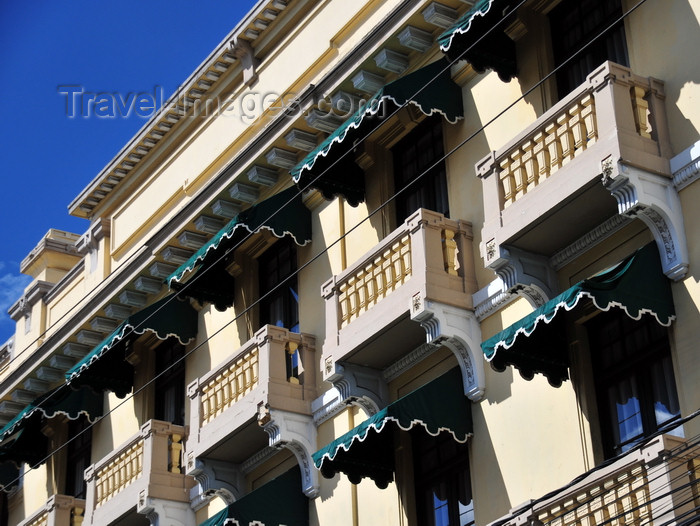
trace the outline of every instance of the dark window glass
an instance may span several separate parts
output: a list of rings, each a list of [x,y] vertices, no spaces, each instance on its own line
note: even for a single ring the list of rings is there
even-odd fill
[[[297,269],[297,258],[296,245],[288,237],[278,241],[263,254],[258,260],[260,281],[259,285],[260,305],[260,321],[261,325],[269,324],[286,328],[293,332],[299,332],[297,281],[296,275],[293,275]]]
[[[621,17],[622,11],[620,0],[564,0],[549,13],[555,66],[560,66],[570,57],[576,53],[608,27]],[[556,75],[559,97],[563,97],[585,81],[587,75],[607,59],[625,66],[629,65],[624,26],[621,20],[602,36],[593,42],[558,71]]]
[[[418,524],[428,526],[465,526],[474,524],[474,517],[467,444],[461,444],[455,441],[450,433],[442,432],[436,438],[419,429],[412,433]]]
[[[82,416],[76,420],[69,420],[68,425],[68,437],[69,441],[66,450],[66,486],[65,490],[67,495],[82,499],[86,499],[86,483],[84,477],[84,472],[91,463],[91,450],[92,428],[85,417]]]
[[[650,434],[680,415],[680,411],[672,365],[667,330],[650,315],[645,315],[638,321],[629,318],[621,309],[614,308],[597,316],[587,324],[589,334],[603,438],[607,457],[613,456],[625,451],[641,438]]]
[[[400,141],[393,149],[394,170],[395,178],[395,192],[407,188],[399,193],[396,198],[397,224],[401,223],[411,214],[420,208],[426,208],[443,214],[449,218],[449,207],[447,189],[445,165],[442,159],[444,154],[442,127],[442,122],[440,116],[434,116],[425,120]]]
[[[156,373],[157,377],[154,383],[155,395],[155,419],[164,421],[179,425],[184,425],[185,415],[185,362],[184,358],[185,348],[180,343],[167,341],[156,350]]]

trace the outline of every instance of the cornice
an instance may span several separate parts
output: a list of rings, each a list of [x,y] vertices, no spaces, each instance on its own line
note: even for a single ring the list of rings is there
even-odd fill
[[[18,300],[12,305],[8,311],[8,313],[13,320],[17,321],[24,315],[30,312],[31,308],[53,288],[54,284],[46,281],[39,280],[35,280]]]
[[[92,248],[96,248],[98,243],[103,239],[110,236],[111,232],[111,220],[103,218],[98,218],[75,244],[77,252],[83,255],[89,252]]]
[[[70,214],[79,217],[90,218],[100,204],[140,163],[193,107],[196,101],[202,98],[217,84],[218,80],[230,71],[234,65],[240,66],[241,61],[231,46],[232,41],[250,49],[251,53],[246,55],[251,63],[255,63],[254,48],[255,40],[275,25],[270,22],[280,16],[294,0],[259,0],[246,16],[222,41],[181,86],[144,125],[137,133],[70,204],[68,208]],[[245,83],[249,80],[247,73]]]
[[[671,159],[670,164],[673,177],[673,184],[677,191],[679,191],[696,181],[700,176],[700,141],[699,141]]]
[[[420,0],[413,0],[408,2],[403,2],[390,14],[375,25],[371,31],[329,71],[314,85],[310,85],[297,97],[295,105],[290,105],[288,112],[281,112],[243,148],[233,160],[210,179],[207,184],[182,207],[175,214],[163,227],[143,242],[138,250],[124,267],[115,269],[96,291],[74,308],[68,322],[54,330],[35,351],[0,383],[0,399],[6,396],[32,371],[59,349],[78,329],[92,318],[128,284],[153,262],[155,257],[181,230],[183,225],[188,223],[221,194],[230,184],[233,178],[256,160],[265,147],[286,131],[297,111],[311,106],[337,86],[371,54],[376,47],[382,43],[398,24],[420,4]],[[48,294],[45,301],[50,302],[74,279],[84,266],[82,259]]]
[[[61,253],[78,257],[80,256],[74,244],[79,240],[79,235],[69,232],[54,229],[50,229],[47,233],[22,261],[20,264],[20,272],[27,274],[28,269],[43,255],[47,252]]]

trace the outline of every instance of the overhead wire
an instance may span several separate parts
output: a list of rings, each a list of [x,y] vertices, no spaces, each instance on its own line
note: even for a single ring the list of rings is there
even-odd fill
[[[502,116],[515,105],[536,89],[612,27],[647,1],[641,0],[631,8],[598,35],[594,37],[576,52],[532,86],[475,131],[450,150],[407,185],[396,192],[368,214],[365,218],[319,252],[302,265],[293,273],[265,294],[258,298],[216,331],[165,369],[132,393],[101,417],[103,418],[114,412],[131,398],[145,389],[173,367],[196,351],[253,308],[311,264],[377,213],[382,210],[399,195],[421,179],[437,165],[443,162],[487,127]],[[201,269],[176,292],[169,301],[173,301],[209,269],[225,258],[255,233],[250,231],[242,240],[227,250],[208,268]],[[322,177],[346,156],[350,154],[352,150],[348,150],[341,155],[329,166],[300,189],[297,195],[289,200],[270,216],[268,220],[280,212],[298,196],[310,188],[318,179]],[[65,443],[58,446],[43,459],[41,464],[91,428],[95,423],[89,425],[74,437],[70,437]],[[463,51],[462,55],[468,52],[492,31],[496,29],[506,18],[505,15],[499,22],[490,28],[468,48]],[[382,125],[383,121],[369,131],[359,142],[363,141]],[[390,116],[398,112],[409,103],[408,101],[391,112]],[[458,57],[449,63],[445,69],[449,69],[452,65],[462,59]],[[513,12],[527,1],[523,0],[508,14]],[[427,82],[416,94],[426,88],[431,82]],[[61,319],[72,312],[74,305]],[[129,258],[140,252],[136,250]],[[140,326],[147,323],[147,317]],[[99,287],[95,287],[90,293],[94,292]],[[139,328],[135,326],[130,332]],[[156,310],[152,315],[158,314]]]

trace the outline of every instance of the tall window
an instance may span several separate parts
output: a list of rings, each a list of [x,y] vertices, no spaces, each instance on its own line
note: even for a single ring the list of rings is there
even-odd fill
[[[68,438],[72,440],[67,444],[66,455],[66,484],[65,491],[67,495],[82,499],[86,499],[86,483],[84,477],[84,472],[91,463],[91,453],[92,429],[86,417],[82,416],[76,420],[69,420],[68,425]]]
[[[608,312],[601,313],[587,324],[589,335],[604,446],[608,457],[616,455],[629,449],[639,439],[656,431],[663,425],[678,417],[680,412],[666,328],[660,325],[650,315],[645,315],[638,321],[629,318],[621,309],[613,308]]]
[[[184,346],[175,341],[166,341],[156,351],[156,373],[157,377],[154,383],[155,395],[155,406],[154,419],[165,421],[178,425],[184,425],[185,415],[185,375]]]
[[[424,526],[466,526],[474,524],[474,517],[467,444],[461,444],[455,441],[449,433],[444,432],[434,437],[419,429],[412,433],[412,439],[414,458],[414,474],[416,490],[416,503],[419,525]]]
[[[439,115],[426,119],[398,143],[393,149],[394,170],[395,178],[395,192],[405,188],[396,198],[397,221],[398,225],[419,208],[426,208],[449,216],[449,207],[447,189],[445,165],[442,159],[444,152],[442,129],[442,121]]]
[[[584,82],[588,74],[605,61],[610,60],[628,67],[629,63],[623,22],[616,22],[622,14],[621,0],[564,0],[549,13],[555,66],[565,65],[556,74],[559,95],[560,99]],[[602,36],[593,42],[566,64],[563,63],[575,54],[612,24],[614,26]]]
[[[267,250],[263,255],[258,258],[259,270],[259,294],[261,299],[259,307],[261,325],[269,324],[284,327],[294,332],[299,332],[297,281],[296,275],[292,276],[297,269],[297,258],[296,245],[287,237],[278,241]]]

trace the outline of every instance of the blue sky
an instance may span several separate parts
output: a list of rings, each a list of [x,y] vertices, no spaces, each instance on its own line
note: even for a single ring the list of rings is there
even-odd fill
[[[88,221],[68,216],[67,206],[117,153],[146,121],[133,112],[130,118],[68,118],[66,114],[66,96],[59,93],[59,85],[78,85],[90,92],[107,92],[124,94],[162,90],[166,100],[235,26],[254,4],[254,0],[167,0],[104,2],[73,0],[69,2],[2,0],[0,6],[0,143],[2,158],[0,172],[4,197],[0,212],[0,344],[14,333],[14,324],[6,311],[19,297],[31,278],[19,274],[19,263],[51,227],[81,234],[88,228]]]

